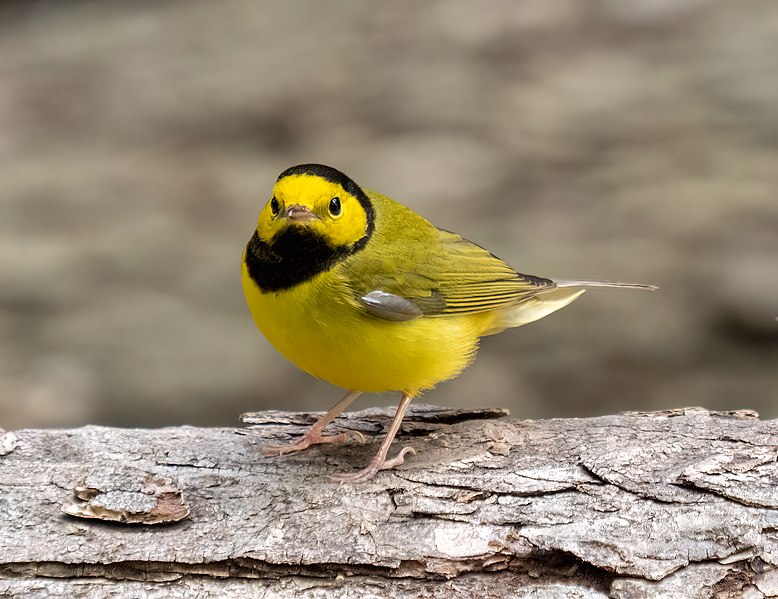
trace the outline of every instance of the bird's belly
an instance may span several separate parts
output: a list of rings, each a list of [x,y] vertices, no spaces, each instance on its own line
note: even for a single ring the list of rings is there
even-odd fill
[[[256,325],[280,353],[308,373],[340,387],[368,392],[401,391],[413,393],[430,388],[442,381],[456,376],[474,357],[483,323],[472,317],[426,317],[406,322],[389,322],[369,315],[349,301],[346,293],[333,293],[329,281],[313,281],[279,293],[262,293],[247,275],[244,268],[243,281],[245,294]]]

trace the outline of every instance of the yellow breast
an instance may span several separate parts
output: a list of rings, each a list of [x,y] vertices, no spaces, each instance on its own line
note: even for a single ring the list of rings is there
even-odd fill
[[[390,322],[369,315],[352,299],[353,295],[335,269],[321,274],[286,291],[262,293],[249,275],[244,262],[242,276],[244,292],[256,325],[278,351],[300,368],[312,375],[343,388],[368,392],[401,391],[414,394],[455,376],[471,362],[477,349],[479,335],[488,327],[489,313],[458,316],[425,317],[406,322]]]

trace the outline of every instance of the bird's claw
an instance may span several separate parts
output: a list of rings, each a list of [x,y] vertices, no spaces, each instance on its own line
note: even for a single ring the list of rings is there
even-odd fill
[[[261,453],[266,456],[278,456],[303,450],[313,445],[320,444],[338,444],[353,441],[363,444],[367,441],[362,432],[349,430],[345,432],[333,435],[310,434],[306,433],[298,441],[285,444],[269,444],[263,445],[260,449]]]
[[[370,464],[364,469],[355,473],[348,473],[334,474],[329,476],[330,480],[342,483],[350,483],[355,484],[365,482],[373,478],[379,471],[390,469],[403,464],[406,454],[416,455],[415,449],[410,446],[404,446],[395,457],[381,460],[379,456],[374,457]]]

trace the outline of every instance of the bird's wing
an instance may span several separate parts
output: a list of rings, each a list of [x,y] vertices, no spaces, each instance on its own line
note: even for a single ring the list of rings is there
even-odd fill
[[[354,265],[352,287],[367,311],[375,316],[391,320],[410,320],[422,316],[464,315],[507,307],[555,287],[555,283],[548,279],[521,274],[483,248],[453,233],[435,228],[429,235],[407,236],[396,246],[390,264],[376,256],[366,255]]]
[[[443,251],[441,258],[442,265],[437,280],[439,292],[445,300],[445,305],[440,314],[466,314],[487,311],[509,306],[556,286],[553,280],[520,273],[482,247],[456,234],[440,229],[441,244]]]

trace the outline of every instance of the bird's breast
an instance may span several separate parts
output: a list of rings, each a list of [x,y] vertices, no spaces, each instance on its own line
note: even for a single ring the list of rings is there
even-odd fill
[[[244,258],[242,280],[247,301],[257,327],[282,355],[310,374],[340,387],[368,392],[397,391],[417,392],[457,375],[474,357],[483,323],[476,317],[425,317],[406,322],[391,322],[369,315],[356,300],[345,278],[335,268],[318,274],[303,282],[282,290],[262,291],[250,273],[247,262]]]

